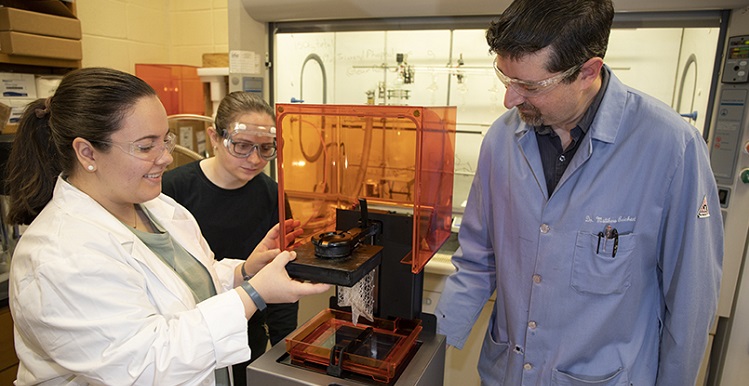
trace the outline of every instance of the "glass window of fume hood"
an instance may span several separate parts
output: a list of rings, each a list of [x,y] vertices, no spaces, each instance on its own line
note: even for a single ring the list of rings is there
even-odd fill
[[[475,169],[481,140],[492,122],[507,109],[503,105],[504,87],[496,77],[491,66],[493,57],[489,54],[484,29],[425,30],[283,33],[275,34],[274,61],[274,101],[279,102],[302,100],[306,103],[373,104],[404,104],[418,106],[456,106],[458,110],[453,201],[456,213],[462,212],[461,204],[466,200]],[[714,63],[719,36],[719,27],[709,28],[637,28],[612,30],[609,46],[605,61],[625,84],[645,92],[672,106],[701,131],[705,125]],[[398,54],[403,54],[401,64],[397,62]]]

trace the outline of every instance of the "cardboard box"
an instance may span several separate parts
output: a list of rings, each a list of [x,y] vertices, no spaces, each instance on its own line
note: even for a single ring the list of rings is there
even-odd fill
[[[73,11],[75,0],[0,0],[1,5],[11,8],[20,9],[29,11],[66,17],[75,18],[75,14]]]
[[[3,128],[2,129],[1,134],[13,134],[17,133],[18,128],[18,124],[5,124]]]
[[[228,53],[204,53],[202,56],[202,67],[206,68],[215,67],[228,67],[229,65]]]
[[[177,143],[182,146],[203,155],[210,146],[210,139],[208,138],[207,127],[211,125],[210,123],[199,120],[193,120],[189,119],[177,120],[169,120],[169,130],[177,136]]]
[[[0,73],[0,97],[5,98],[29,98],[33,100],[37,98],[36,83],[34,74],[12,73]]]
[[[56,90],[62,80],[62,76],[48,75],[36,75],[35,78],[36,88],[37,94],[37,98],[46,98],[52,96]]]
[[[0,103],[0,131],[1,133],[5,133],[5,128],[10,117],[12,109],[11,107],[1,102]]]
[[[82,34],[80,21],[78,19],[28,11],[14,8],[0,7],[0,31],[9,31],[72,39],[81,39]]]
[[[72,60],[82,60],[82,48],[80,40],[66,39],[18,32],[2,31],[0,34],[0,52],[11,55],[38,57]]]
[[[28,104],[36,100],[35,98],[0,98],[0,103],[6,106],[10,107],[10,113],[5,125],[15,125],[19,122],[22,115]]]

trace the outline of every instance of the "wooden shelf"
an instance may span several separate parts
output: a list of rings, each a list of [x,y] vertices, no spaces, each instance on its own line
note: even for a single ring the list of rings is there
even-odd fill
[[[9,55],[0,53],[0,68],[6,72],[10,71],[15,72],[45,73],[54,74],[67,72],[81,67],[81,61],[77,60],[71,60],[55,59],[36,57]]]

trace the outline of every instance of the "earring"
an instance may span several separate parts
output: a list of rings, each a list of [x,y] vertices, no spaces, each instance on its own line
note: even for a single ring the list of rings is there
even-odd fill
[[[93,171],[95,170],[95,166],[93,165],[88,165],[87,168],[89,171]]]

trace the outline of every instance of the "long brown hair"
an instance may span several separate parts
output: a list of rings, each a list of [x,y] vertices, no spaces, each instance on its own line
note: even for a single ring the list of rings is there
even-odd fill
[[[78,137],[88,140],[96,147],[106,151],[110,145],[98,141],[108,141],[113,133],[120,129],[122,119],[141,98],[156,95],[155,91],[144,81],[128,73],[106,68],[91,67],[72,71],[65,76],[52,97],[45,99],[38,99],[27,106],[19,122],[18,130],[11,149],[7,165],[7,182],[10,198],[8,222],[12,224],[29,224],[51,199],[56,179],[60,175],[67,178],[75,169],[77,160],[72,144],[73,140]]]

